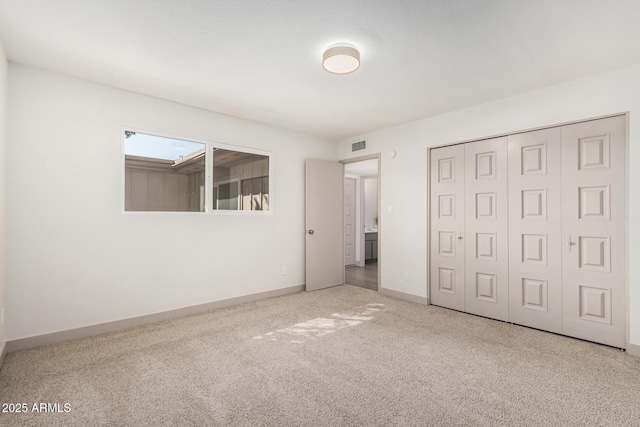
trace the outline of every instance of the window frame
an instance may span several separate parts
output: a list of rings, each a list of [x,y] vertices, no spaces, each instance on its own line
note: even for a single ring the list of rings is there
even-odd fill
[[[274,156],[273,152],[249,147],[174,135],[131,127],[121,127],[121,181],[120,185],[121,213],[127,215],[247,215],[254,216],[273,215],[274,208],[273,195],[273,166]],[[126,197],[126,159],[125,154],[126,132],[133,132],[157,137],[174,139],[203,144],[205,148],[205,158],[204,211],[134,211],[125,209]],[[214,148],[264,156],[268,158],[269,200],[269,210],[225,210],[213,209],[214,200],[213,195],[213,152]],[[243,181],[238,179],[240,189]]]

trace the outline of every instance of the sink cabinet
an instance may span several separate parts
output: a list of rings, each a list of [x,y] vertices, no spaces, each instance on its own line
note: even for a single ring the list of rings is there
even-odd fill
[[[365,263],[377,261],[378,255],[378,232],[366,232],[365,235]]]

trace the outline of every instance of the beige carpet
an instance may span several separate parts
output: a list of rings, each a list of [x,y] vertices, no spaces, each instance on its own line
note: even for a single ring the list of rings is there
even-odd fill
[[[69,403],[70,413],[0,413],[0,425],[154,426],[261,425],[285,426],[342,425],[530,425],[602,425],[623,426],[640,425],[640,359],[615,349],[439,308],[398,301],[361,288],[343,286],[322,291],[281,297],[8,355],[0,375],[0,403],[27,403],[31,412],[33,403]]]

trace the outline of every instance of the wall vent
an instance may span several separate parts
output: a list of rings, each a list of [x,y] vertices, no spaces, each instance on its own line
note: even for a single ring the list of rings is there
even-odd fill
[[[352,144],[352,152],[363,150],[366,148],[366,140],[363,140]]]

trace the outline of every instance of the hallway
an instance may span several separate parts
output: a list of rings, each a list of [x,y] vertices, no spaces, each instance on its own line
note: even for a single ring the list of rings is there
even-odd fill
[[[352,266],[345,266],[345,283],[371,290],[378,291],[378,262],[373,262],[371,263],[367,263],[364,267]]]

